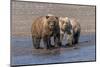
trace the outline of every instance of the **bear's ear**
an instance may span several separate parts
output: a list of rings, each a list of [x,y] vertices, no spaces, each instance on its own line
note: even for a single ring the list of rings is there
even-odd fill
[[[56,17],[54,18],[58,19],[60,18]]]
[[[50,18],[48,17],[50,16],[46,16],[46,19]]]

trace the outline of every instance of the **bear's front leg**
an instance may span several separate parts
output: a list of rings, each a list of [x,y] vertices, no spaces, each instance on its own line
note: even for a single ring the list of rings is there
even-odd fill
[[[54,41],[55,47],[60,47],[61,45],[60,34],[56,34],[58,35],[54,35]]]
[[[64,36],[64,34],[60,34],[60,41],[62,41]]]
[[[47,38],[43,38],[43,41],[46,49],[50,49],[51,46],[50,45],[51,43],[50,38],[46,37]]]
[[[73,36],[71,34],[67,34],[67,43],[68,41],[67,45],[69,46],[73,46],[72,41],[73,43]]]
[[[73,46],[73,39],[74,41],[73,36],[73,30],[69,30],[71,31],[67,32],[67,42],[69,42],[65,45],[69,46]]]

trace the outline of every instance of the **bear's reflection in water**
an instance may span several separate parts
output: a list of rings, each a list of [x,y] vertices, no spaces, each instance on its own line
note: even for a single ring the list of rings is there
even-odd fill
[[[55,56],[60,54],[60,48],[55,49],[50,50],[42,49],[38,50],[40,49],[36,50],[38,49],[34,50],[32,50],[32,55],[33,55],[37,56],[35,55],[43,56],[51,56],[55,55]]]

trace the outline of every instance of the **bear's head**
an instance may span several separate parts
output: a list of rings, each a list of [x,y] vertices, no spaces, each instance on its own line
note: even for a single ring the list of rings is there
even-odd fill
[[[46,16],[47,23],[50,30],[56,30],[54,29],[58,26],[56,25],[59,25],[59,21],[58,17],[54,16]]]
[[[61,29],[61,30],[66,31],[70,26],[70,21],[68,17],[59,17],[59,25]]]

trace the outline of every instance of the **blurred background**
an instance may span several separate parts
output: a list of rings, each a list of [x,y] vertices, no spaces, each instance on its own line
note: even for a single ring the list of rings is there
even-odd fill
[[[12,3],[11,8],[12,6],[11,11],[11,32],[12,36],[30,36],[31,34],[30,35],[31,31],[31,26],[34,20],[35,19],[40,16],[45,16],[49,14],[53,14],[57,16],[67,16],[71,18],[76,18],[81,25],[82,30],[81,32],[82,34],[85,33],[95,32],[95,6],[85,6],[75,5],[59,4],[48,3],[32,2],[25,2],[13,1],[12,0],[11,5]]]

